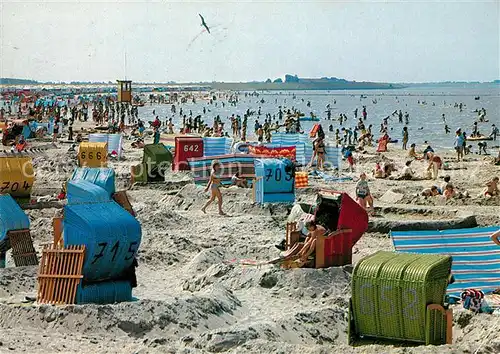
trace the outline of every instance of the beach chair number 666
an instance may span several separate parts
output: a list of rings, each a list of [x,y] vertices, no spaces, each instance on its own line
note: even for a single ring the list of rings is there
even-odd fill
[[[97,160],[101,160],[102,154],[101,156],[101,152],[97,152],[95,156]],[[95,157],[94,156],[93,152],[89,152],[88,155],[88,159],[91,160]],[[84,151],[80,153],[80,156],[83,161],[84,160],[86,156],[86,153]]]
[[[100,258],[104,257],[108,244],[107,242],[98,243],[99,248],[99,252],[94,254],[92,263],[90,264],[95,264]],[[126,253],[125,260],[127,261],[133,258],[137,251],[137,247],[138,241],[128,243],[130,244]],[[112,255],[111,262],[115,261],[120,245],[120,241],[116,241],[116,242],[113,246],[109,251]]]

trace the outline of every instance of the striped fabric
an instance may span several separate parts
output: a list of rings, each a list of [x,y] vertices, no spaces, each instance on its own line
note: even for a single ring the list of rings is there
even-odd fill
[[[277,147],[296,146],[296,158],[297,162],[303,165],[306,165],[310,163],[313,155],[313,147],[312,140],[305,134],[288,134],[280,132],[274,132],[271,138],[272,145]],[[326,165],[330,164],[335,168],[340,169],[342,160],[341,148],[333,146],[334,145],[325,144],[326,155],[325,158]]]
[[[391,236],[396,251],[408,253],[421,253],[449,255],[453,257],[452,274],[455,279],[455,283],[449,285],[447,293],[458,297],[464,289],[479,289],[486,293],[500,288],[500,247],[493,242],[490,237],[500,227],[490,227],[488,228],[478,228],[435,231],[425,231],[391,232]]]
[[[325,165],[331,164],[333,167],[340,170],[341,168],[342,161],[342,157],[341,148],[333,146],[333,145],[326,144],[325,148],[326,152],[325,161]]]
[[[228,154],[231,152],[231,148],[233,144],[233,139],[229,138],[221,137],[204,137],[203,142],[204,156],[219,156]]]
[[[89,134],[89,142],[104,142],[108,144],[108,153],[112,153],[114,150],[117,153],[119,158],[121,157],[122,153],[122,135],[120,134],[102,134],[98,133],[100,134]]]
[[[191,170],[194,175],[194,182],[198,185],[206,185],[209,179],[211,171],[212,161],[217,160],[221,163],[222,167],[221,172],[221,181],[226,184],[231,182],[231,178],[236,172],[240,172],[240,177],[249,180],[255,178],[255,173],[254,160],[260,156],[258,156],[243,154],[228,154],[230,155],[211,156],[207,156],[199,158],[190,158],[188,161]]]
[[[279,147],[292,146],[296,146],[296,159],[298,163],[305,165],[309,163],[312,157],[313,153],[313,148],[312,143],[308,136],[304,134],[289,134],[281,132],[274,132],[271,137],[271,143],[275,146]]]

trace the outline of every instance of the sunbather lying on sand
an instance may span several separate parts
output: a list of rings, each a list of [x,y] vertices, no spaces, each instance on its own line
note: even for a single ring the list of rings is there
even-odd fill
[[[433,186],[430,188],[425,188],[421,193],[422,196],[426,196],[427,197],[432,196],[436,196],[441,194],[437,186]]]

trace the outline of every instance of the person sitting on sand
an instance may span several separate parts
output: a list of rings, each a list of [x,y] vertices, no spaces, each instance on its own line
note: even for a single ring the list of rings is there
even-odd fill
[[[231,177],[232,185],[234,185],[243,188],[248,188],[247,180],[243,178],[240,178],[240,174],[241,173],[237,172]]]
[[[486,187],[487,187],[484,193],[485,196],[493,197],[494,196],[498,196],[500,192],[499,191],[498,185],[499,181],[499,177],[494,177],[492,180],[486,183]]]
[[[440,195],[440,194],[439,190],[437,186],[433,186],[430,188],[425,188],[421,193],[422,196],[428,197]]]
[[[446,190],[446,186],[451,183],[451,177],[448,175],[446,175],[443,179],[443,183],[441,184],[440,189],[441,191],[445,191]]]
[[[415,150],[416,146],[416,144],[414,143],[412,143],[409,150],[408,155],[408,157],[416,159],[420,159]]]
[[[373,172],[375,178],[384,178],[385,176],[384,171],[381,167],[380,163],[378,162],[377,161],[375,168]]]
[[[306,223],[306,227],[309,232],[302,248],[298,254],[300,258],[300,262],[303,264],[307,262],[309,256],[314,253],[316,244],[316,238],[325,234],[327,230],[323,226],[317,225],[315,221],[310,221]]]
[[[384,165],[384,176],[386,177],[390,177],[392,173],[392,172],[396,171],[396,169],[394,163],[390,162],[385,162]]]
[[[356,187],[356,198],[359,205],[366,209],[372,210],[373,208],[373,199],[369,188],[368,183],[366,180],[366,176],[365,172],[360,174],[360,179],[357,184]]]
[[[217,197],[218,201],[218,207],[220,215],[226,215],[222,209],[222,202],[223,204],[222,195],[220,190],[221,184],[222,186],[221,179],[221,163],[217,160],[213,160],[212,164],[212,168],[210,178],[206,188],[204,189],[206,193],[210,188],[211,194],[210,198],[201,210],[204,213],[206,213],[206,209]]]
[[[406,161],[405,166],[402,170],[400,176],[395,179],[397,180],[413,180],[415,177],[415,173],[410,166],[412,161],[410,160],[408,161]]]
[[[443,194],[446,200],[453,198],[457,195],[457,194],[452,184],[450,183],[448,183],[445,187]]]

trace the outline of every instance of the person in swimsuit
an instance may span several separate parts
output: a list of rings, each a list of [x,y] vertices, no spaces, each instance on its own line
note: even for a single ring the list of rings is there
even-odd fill
[[[486,183],[486,187],[487,187],[484,193],[485,196],[490,197],[497,196],[499,193],[500,192],[498,187],[499,181],[499,177],[494,177],[492,180]]]
[[[315,147],[317,158],[317,166],[318,170],[323,170],[324,166],[325,156],[326,151],[325,150],[325,144],[323,138],[319,137],[316,143],[316,149]]]
[[[211,194],[210,198],[201,210],[204,213],[206,213],[206,209],[217,197],[218,201],[218,207],[220,215],[226,215],[222,209],[222,204],[223,202],[221,193],[220,188],[222,186],[221,181],[220,171],[221,167],[220,163],[217,159],[212,162],[212,169],[209,181],[205,190],[206,193],[210,188]]]
[[[305,241],[302,248],[298,254],[301,264],[306,263],[309,256],[315,251],[316,241],[317,237],[325,234],[326,230],[323,226],[317,225],[315,221],[308,221],[305,226],[309,232]]]
[[[356,196],[358,204],[371,213],[373,210],[373,199],[369,188],[368,183],[366,180],[367,177],[365,173],[361,173],[360,175],[360,179],[357,184],[356,187]]]

